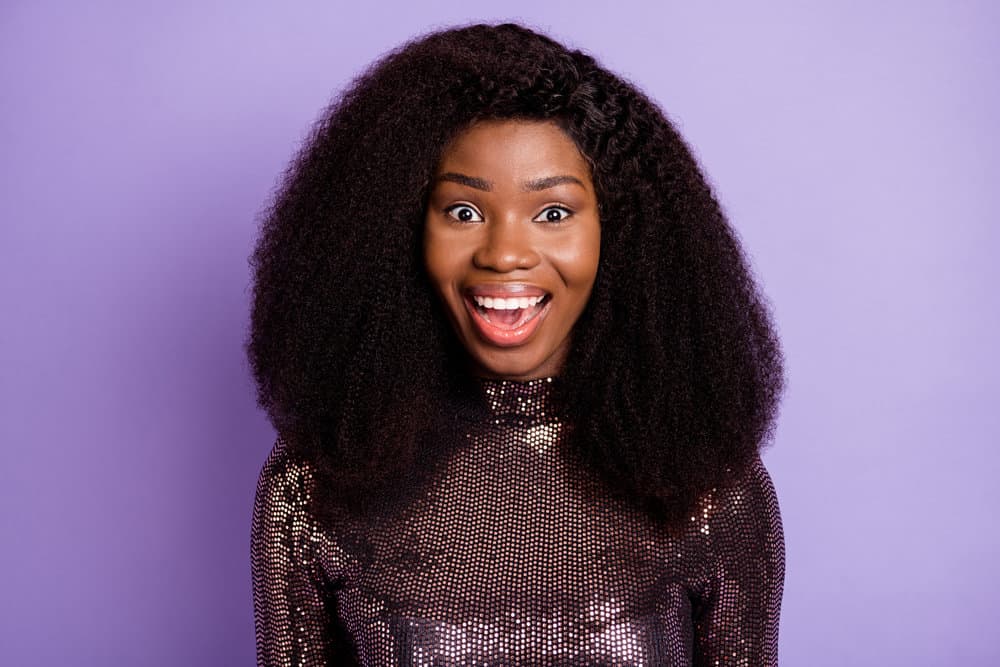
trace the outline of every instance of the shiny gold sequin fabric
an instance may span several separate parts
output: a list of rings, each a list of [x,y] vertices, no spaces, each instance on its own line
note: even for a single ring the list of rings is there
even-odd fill
[[[252,558],[258,660],[260,665],[665,665],[725,665],[759,667],[777,664],[777,632],[784,571],[783,535],[773,485],[758,458],[739,484],[705,494],[682,536],[670,538],[637,511],[609,499],[591,472],[569,464],[562,454],[565,426],[549,406],[550,379],[526,381],[482,380],[493,419],[475,428],[421,495],[395,516],[339,528],[321,527],[306,508],[314,479],[308,465],[294,459],[279,439],[261,474],[253,517]]]

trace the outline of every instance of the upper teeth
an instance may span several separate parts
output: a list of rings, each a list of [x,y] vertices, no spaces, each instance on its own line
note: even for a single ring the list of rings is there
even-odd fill
[[[504,310],[521,309],[533,307],[545,297],[538,296],[507,298],[473,296],[474,300],[479,306],[492,309]]]

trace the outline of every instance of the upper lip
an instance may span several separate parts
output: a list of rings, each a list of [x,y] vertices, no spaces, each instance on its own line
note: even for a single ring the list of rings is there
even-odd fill
[[[500,298],[513,297],[543,297],[547,295],[547,291],[536,286],[523,283],[486,283],[471,286],[465,289],[467,295],[472,296]]]

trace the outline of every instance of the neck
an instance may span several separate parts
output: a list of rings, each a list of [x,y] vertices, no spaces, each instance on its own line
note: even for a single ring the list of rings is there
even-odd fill
[[[555,395],[559,380],[557,377],[546,377],[528,380],[520,380],[505,378],[476,378],[490,412],[498,417],[509,416],[538,420],[557,419]]]

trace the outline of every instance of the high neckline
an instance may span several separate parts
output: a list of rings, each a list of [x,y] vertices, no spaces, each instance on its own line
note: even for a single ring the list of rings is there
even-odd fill
[[[558,377],[547,377],[529,380],[521,380],[486,378],[476,378],[490,412],[497,416],[510,416],[538,420],[557,418],[554,396],[558,381]]]

